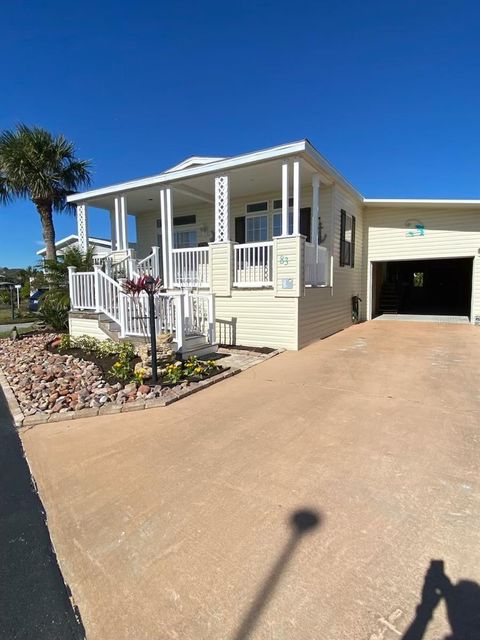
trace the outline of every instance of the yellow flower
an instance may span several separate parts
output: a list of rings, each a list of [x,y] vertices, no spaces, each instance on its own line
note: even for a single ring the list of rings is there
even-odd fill
[[[198,366],[194,369],[194,372],[199,374],[203,372],[203,371],[202,367]]]

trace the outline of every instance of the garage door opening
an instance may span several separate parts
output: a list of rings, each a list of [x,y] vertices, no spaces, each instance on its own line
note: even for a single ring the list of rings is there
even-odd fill
[[[461,316],[470,318],[471,308],[472,276],[473,258],[459,258],[455,259],[439,259],[423,260],[376,262],[372,263],[372,317],[390,314],[432,315],[439,316]]]

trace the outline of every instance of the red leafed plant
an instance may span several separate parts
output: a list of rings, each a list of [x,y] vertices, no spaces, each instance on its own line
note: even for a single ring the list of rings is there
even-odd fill
[[[152,276],[144,275],[138,278],[134,279],[128,279],[122,282],[122,286],[124,293],[130,295],[134,296],[146,291],[150,290],[156,293],[161,290],[163,285],[162,281],[160,277],[153,279],[153,283],[150,287],[149,281]]]

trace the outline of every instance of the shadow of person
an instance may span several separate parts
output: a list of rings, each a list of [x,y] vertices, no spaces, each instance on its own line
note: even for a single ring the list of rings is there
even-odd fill
[[[435,610],[442,598],[444,599],[451,632],[444,640],[480,640],[480,585],[473,581],[463,580],[454,585],[445,573],[443,560],[432,560],[425,575],[421,601],[416,609],[416,614],[409,627],[403,635],[401,640],[422,640]]]
[[[291,535],[283,551],[276,561],[257,594],[252,604],[247,612],[236,633],[233,640],[246,640],[251,634],[263,610],[267,605],[270,600],[283,572],[290,561],[302,537],[319,526],[321,522],[321,517],[318,512],[307,509],[302,509],[293,512],[289,519],[289,523],[291,528]]]

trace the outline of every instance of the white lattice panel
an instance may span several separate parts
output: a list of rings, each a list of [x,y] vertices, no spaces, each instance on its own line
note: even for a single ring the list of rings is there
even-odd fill
[[[87,206],[84,204],[80,205],[77,205],[76,213],[77,215],[77,225],[78,243],[80,251],[86,252],[88,248],[88,231],[87,210]]]
[[[224,242],[229,240],[229,181],[228,176],[219,176],[215,178],[215,242]]]

